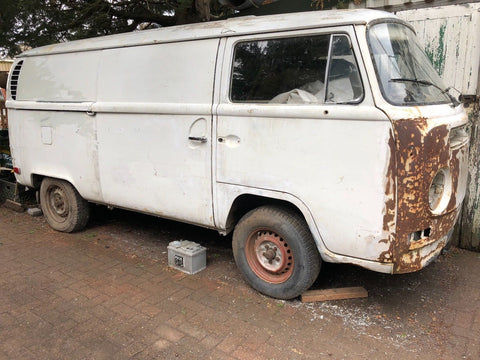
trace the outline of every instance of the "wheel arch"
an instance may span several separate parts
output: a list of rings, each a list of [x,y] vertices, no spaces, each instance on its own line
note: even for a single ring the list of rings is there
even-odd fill
[[[83,198],[71,183],[66,180],[48,177],[45,177],[41,182],[39,194],[41,208],[45,218],[49,225],[55,230],[63,232],[75,232],[84,229],[90,217],[90,210],[88,201]]]
[[[77,186],[78,184],[74,181],[73,177],[69,176],[65,174],[60,174],[60,173],[53,175],[54,174],[49,175],[48,173],[43,174],[39,173],[32,173],[30,176],[31,185],[30,186],[39,191],[43,180],[47,178],[58,180],[61,180],[69,183],[83,198],[87,199],[81,188],[82,187]]]
[[[44,178],[49,177],[45,175],[35,174],[31,174],[31,183],[33,188],[37,190],[39,190],[42,182]]]
[[[286,200],[274,198],[252,194],[242,194],[235,198],[231,206],[227,217],[226,224],[226,232],[230,233],[238,222],[245,214],[254,209],[262,206],[269,205],[277,206],[291,209],[300,215],[305,219],[305,217],[302,212],[297,206]]]
[[[250,188],[240,189],[235,190],[241,190],[241,194],[237,192],[237,196],[231,201],[231,204],[225,210],[226,215],[224,221],[224,231],[221,232],[225,235],[231,233],[238,222],[243,216],[253,209],[266,205],[272,205],[290,209],[298,214],[305,220],[315,242],[318,251],[323,260],[328,261],[330,253],[324,243],[322,237],[311,213],[306,204],[296,197],[287,193],[281,193],[265,190],[259,190],[259,193],[253,193]]]

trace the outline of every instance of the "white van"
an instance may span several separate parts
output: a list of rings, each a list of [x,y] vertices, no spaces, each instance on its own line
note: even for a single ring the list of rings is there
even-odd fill
[[[29,50],[16,58],[9,78],[8,100],[11,149],[18,183],[40,190],[41,207],[49,224],[56,230],[69,232],[83,229],[89,217],[89,202],[123,208],[216,229],[223,235],[233,231],[233,251],[238,267],[251,286],[269,296],[286,299],[295,297],[310,287],[319,273],[321,261],[354,264],[383,273],[401,273],[419,270],[437,256],[448,241],[466,191],[468,138],[465,128],[467,119],[463,108],[448,93],[417,41],[411,26],[388,13],[369,10],[352,11],[323,11],[259,17],[247,17],[76,41]]]

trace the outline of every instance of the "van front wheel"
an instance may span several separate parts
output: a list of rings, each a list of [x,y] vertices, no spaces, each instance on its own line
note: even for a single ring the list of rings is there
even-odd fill
[[[235,260],[240,271],[252,287],[264,294],[278,299],[290,299],[298,296],[311,286],[319,274],[321,261],[318,251],[307,225],[303,218],[295,212],[287,208],[270,206],[264,206],[248,212],[239,222],[234,230],[232,246]]]
[[[83,229],[87,224],[89,217],[89,206],[87,201],[83,199],[74,187],[70,183],[63,180],[48,178],[44,178],[41,184],[40,191],[40,202],[43,213],[49,225],[55,230],[63,232],[73,232]]]

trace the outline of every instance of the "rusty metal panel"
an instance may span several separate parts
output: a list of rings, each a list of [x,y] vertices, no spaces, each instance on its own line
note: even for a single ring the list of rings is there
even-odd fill
[[[397,12],[397,16],[411,23],[416,30],[420,41],[424,44],[426,52],[435,68],[444,80],[446,86],[452,86],[466,95],[473,95],[477,93],[480,63],[480,2],[468,4],[409,10]]]

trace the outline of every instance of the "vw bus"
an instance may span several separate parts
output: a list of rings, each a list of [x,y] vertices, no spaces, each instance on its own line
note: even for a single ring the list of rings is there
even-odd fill
[[[223,235],[233,232],[232,244],[235,260],[246,281],[258,291],[281,300],[296,297],[312,285],[319,273],[322,262],[351,263],[382,273],[405,273],[419,270],[433,260],[448,242],[466,191],[468,144],[464,108],[450,95],[419,44],[412,26],[391,14],[372,10],[324,11],[243,18],[143,31],[51,45],[27,51],[16,58],[8,80],[8,102],[11,149],[17,182],[38,190],[42,209],[48,223],[58,231],[70,232],[84,229],[89,217],[89,203],[104,204],[216,229]]]

